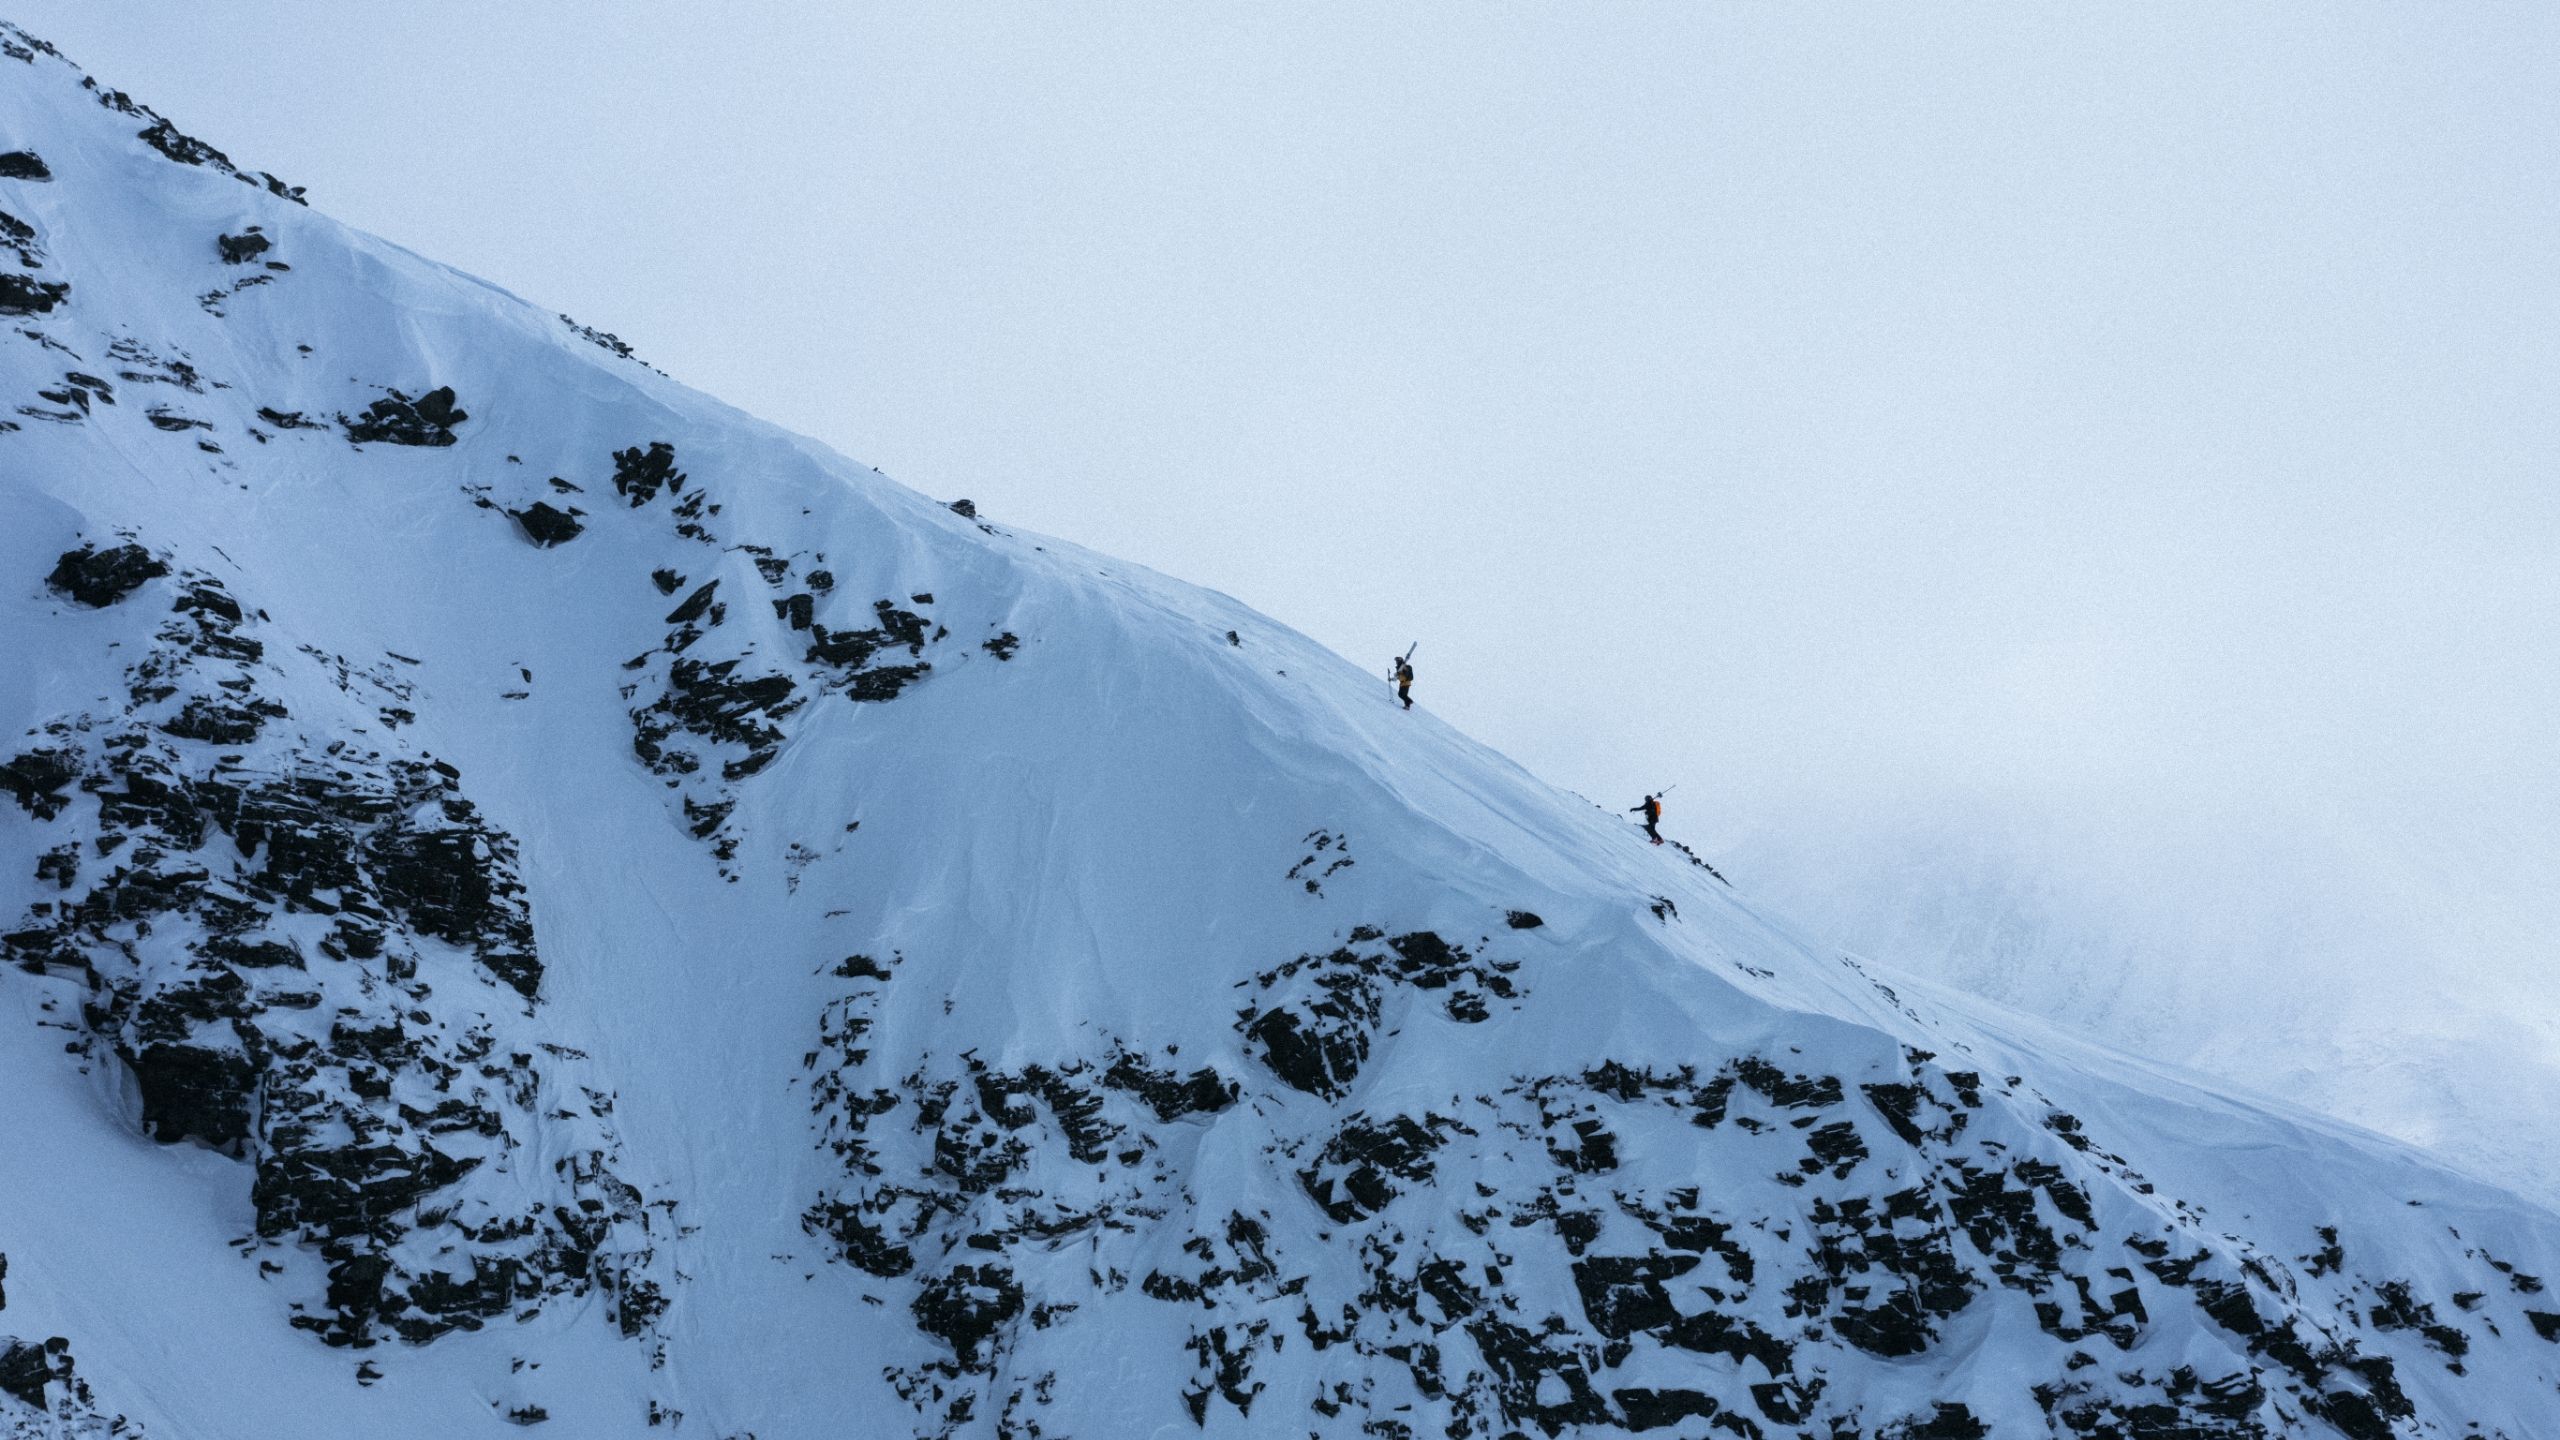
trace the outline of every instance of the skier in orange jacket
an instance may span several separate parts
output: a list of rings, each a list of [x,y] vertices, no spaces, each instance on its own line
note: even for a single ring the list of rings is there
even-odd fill
[[[1648,794],[1640,805],[1631,808],[1631,812],[1642,815],[1645,830],[1653,844],[1658,845],[1664,843],[1658,829],[1658,825],[1663,809],[1661,798],[1657,795]]]

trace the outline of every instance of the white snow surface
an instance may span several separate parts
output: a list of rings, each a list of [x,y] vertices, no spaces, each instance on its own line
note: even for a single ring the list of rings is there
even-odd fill
[[[1389,694],[1381,678],[1221,596],[950,508],[610,353],[538,307],[357,232],[215,166],[174,163],[61,59],[1,30],[0,148],[39,153],[52,179],[0,181],[65,298],[0,330],[0,758],[53,743],[106,767],[136,716],[191,773],[303,773],[364,751],[447,761],[482,821],[512,840],[543,970],[529,1003],[411,922],[422,987],[315,953],[327,915],[281,907],[326,1004],[410,1006],[420,1034],[490,1027],[540,1075],[528,1101],[488,1100],[510,1140],[456,1191],[493,1216],[589,1194],[562,1177],[595,1154],[636,1197],[601,1253],[664,1286],[663,1314],[573,1284],[418,1344],[374,1329],[348,1345],[291,1322],[327,1311],[325,1266],[308,1233],[261,1238],[249,1159],[146,1132],[136,1084],[71,968],[0,966],[0,1336],[67,1338],[80,1383],[0,1405],[9,1434],[98,1434],[111,1414],[156,1437],[633,1436],[1620,1434],[1649,1395],[1685,1390],[1713,1406],[1662,1421],[1659,1435],[2070,1436],[2102,1404],[2194,1406],[2195,1379],[2257,1389],[2190,1435],[2546,1436],[2560,1432],[2560,1352],[2531,1315],[2560,1309],[2560,1216],[2359,1129],[2197,1081],[1808,942],[1758,902]],[[263,655],[223,671],[286,710],[239,744],[173,737],[132,681],[192,574],[236,596]],[[635,721],[689,656],[795,681],[762,770],[721,779],[746,747],[698,740],[698,772],[658,774],[634,751]],[[101,855],[103,791],[80,784],[53,819],[0,800],[0,923],[37,926],[155,842]],[[1239,1012],[1316,1005],[1333,954],[1367,957],[1377,1008],[1365,1059],[1332,1095],[1289,1082]],[[853,699],[789,623],[794,594],[841,634],[902,609],[932,630],[882,659],[931,665],[888,699]],[[1903,1194],[1918,1208],[1882,1231],[1953,1265],[1961,1303],[1919,1307],[1919,1348],[1855,1340],[1854,1316],[1925,1288],[1837,1217]],[[1382,1201],[1328,1214],[1372,1127],[1402,1116],[1438,1147]],[[449,445],[352,444],[340,418],[446,386],[465,412]],[[131,541],[172,570],[102,608],[47,586],[59,556]],[[1022,1294],[976,1341],[919,1324],[918,1295],[1000,1266]],[[1233,1086],[1232,1100],[1163,1118],[1094,1079],[1121,1057]],[[95,967],[185,967],[204,926],[103,923]],[[1657,1256],[1661,1307],[1610,1327],[1581,1264]],[[912,1251],[904,1273],[873,1273],[809,1216],[837,1199]],[[615,454],[670,444],[700,534],[672,525],[679,494],[617,495]],[[1442,985],[1396,981],[1386,944],[1429,932],[1475,967]],[[2205,1279],[2306,1340],[2297,1366],[2195,1300]],[[1669,1338],[1710,1310],[1791,1347],[1788,1364]],[[2023,1209],[1986,1243],[1947,1218],[1969,1173]],[[1096,1095],[1115,1138],[1082,1158],[1044,1074]],[[394,1248],[414,1272],[459,1253],[422,1200]],[[544,549],[508,515],[538,502],[580,509],[583,534]],[[1660,1239],[1685,1203],[1750,1263]],[[1925,1141],[1899,1138],[1870,1085],[1919,1094]],[[715,578],[717,607],[680,656],[673,607]],[[2462,1346],[2377,1318],[2395,1285]],[[73,371],[113,387],[83,406],[39,398]],[[214,834],[194,856],[219,878],[251,853]],[[1838,1080],[1829,1099],[1793,1099],[1758,1075]],[[65,839],[83,840],[76,883],[37,876]],[[273,248],[232,264],[215,243],[254,225]],[[1859,1156],[1806,1157],[1845,1121]],[[1580,1120],[1611,1153],[1565,1164]],[[981,1153],[1008,1154],[992,1184],[957,1177]],[[735,806],[699,834],[685,804]],[[1656,1085],[1594,1084],[1604,1065]],[[2143,1265],[2194,1259],[2187,1282]]]

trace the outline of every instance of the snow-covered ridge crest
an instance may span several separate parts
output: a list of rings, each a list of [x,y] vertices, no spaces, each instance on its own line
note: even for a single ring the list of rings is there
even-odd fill
[[[1967,1437],[2537,1436],[2560,1393],[2560,1219],[2368,1136],[2198,1087],[1818,951],[1678,853],[1524,774],[1302,637],[1225,599],[926,498],[681,388],[557,317],[333,223],[173,142],[16,31],[0,31],[0,631],[17,677],[0,690],[0,1074],[14,1100],[0,1236],[0,1418],[17,1433],[314,1434],[1080,1435]]]

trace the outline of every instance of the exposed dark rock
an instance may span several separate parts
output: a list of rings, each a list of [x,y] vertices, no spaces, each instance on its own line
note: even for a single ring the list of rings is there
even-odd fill
[[[0,153],[0,179],[39,181],[50,181],[53,177],[50,169],[36,152],[28,149]]]
[[[537,501],[527,509],[509,512],[519,525],[528,539],[539,548],[547,548],[567,542],[583,532],[584,527],[576,517],[580,513],[573,508],[565,511],[555,508],[546,502]]]
[[[962,1369],[973,1369],[981,1364],[981,1351],[998,1329],[1023,1313],[1024,1291],[1011,1272],[1002,1266],[963,1264],[927,1279],[911,1305],[919,1329],[953,1347]]]
[[[374,833],[366,849],[382,897],[415,929],[473,951],[479,963],[496,978],[529,1000],[538,992],[542,968],[534,950],[533,927],[515,873],[515,848],[512,838],[481,823],[470,801],[449,797],[411,812]]]
[[[1822,1108],[1840,1104],[1843,1098],[1842,1086],[1835,1076],[1792,1076],[1760,1057],[1743,1058],[1734,1067],[1735,1075],[1742,1083],[1759,1092],[1774,1105],[1784,1108]]]
[[[166,1144],[190,1138],[235,1155],[248,1134],[259,1069],[242,1052],[182,1044],[153,1045],[125,1058],[142,1094],[142,1125],[152,1137]]]
[[[1585,1314],[1599,1334],[1611,1339],[1623,1339],[1636,1332],[1658,1330],[1682,1319],[1661,1282],[1694,1269],[1700,1261],[1695,1255],[1588,1257],[1574,1262],[1572,1269]]]
[[[468,419],[468,413],[458,407],[454,391],[449,387],[439,387],[413,400],[398,389],[388,390],[384,398],[374,401],[362,416],[352,420],[342,414],[338,418],[350,441],[357,444],[377,442],[420,447],[447,447],[458,441],[453,429]]]
[[[1991,1431],[1962,1403],[1938,1402],[1929,1416],[1912,1418],[1887,1427],[1878,1433],[1878,1440],[1989,1440]],[[2153,1430],[2146,1427],[2131,1432],[2131,1440],[2180,1440],[2168,1430]],[[2191,1440],[2212,1440],[2211,1436],[2195,1435]]]
[[[1544,926],[1543,918],[1533,912],[1522,910],[1511,910],[1506,913],[1506,922],[1509,927],[1516,930],[1536,929]]]
[[[0,1336],[0,1391],[47,1415],[51,1413],[46,1392],[48,1384],[69,1376],[68,1341],[59,1336],[39,1344]]]
[[[64,751],[39,749],[23,753],[0,765],[0,782],[20,805],[38,820],[49,820],[61,811],[68,801],[59,792],[80,774],[78,758]]]
[[[973,519],[977,518],[977,510],[973,502],[967,499],[961,499],[950,502],[949,509],[964,518]]]
[[[1135,1094],[1152,1109],[1160,1121],[1170,1122],[1188,1114],[1214,1114],[1234,1104],[1240,1091],[1237,1085],[1206,1066],[1186,1075],[1152,1069],[1134,1055],[1123,1052],[1101,1078],[1104,1086]]]
[[[168,566],[138,545],[129,543],[102,550],[89,545],[61,555],[46,584],[85,605],[98,608],[112,605],[148,581],[169,574]]]
[[[155,118],[155,123],[140,133],[139,137],[165,157],[182,164],[197,165],[217,164],[224,169],[232,168],[226,156],[212,146],[178,131],[168,120]]]
[[[66,300],[71,288],[68,282],[38,280],[30,276],[11,272],[0,272],[0,315],[25,316],[48,313]]]
[[[616,335],[583,325],[566,314],[560,314],[558,318],[574,333],[612,354],[653,370],[636,352],[632,347]]]
[[[259,688],[272,671],[247,609],[210,577],[188,574],[152,647],[130,667],[131,709],[56,727],[61,743],[21,754],[0,772],[31,813],[58,817],[72,787],[97,797],[76,838],[103,858],[93,874],[53,865],[64,899],[35,906],[1,942],[20,964],[81,981],[82,1047],[116,1058],[132,1076],[145,1130],[161,1142],[193,1140],[247,1160],[258,1236],[288,1257],[309,1253],[326,1267],[325,1295],[293,1318],[329,1343],[363,1347],[390,1336],[413,1342],[537,1308],[547,1296],[605,1288],[617,1325],[647,1329],[666,1299],[649,1251],[628,1248],[651,1224],[636,1192],[611,1175],[607,1137],[557,1129],[570,1112],[533,1113],[547,1082],[531,1052],[493,1061],[490,1031],[503,1012],[465,970],[420,973],[457,946],[517,1001],[537,994],[540,974],[511,839],[482,823],[451,766],[409,755],[273,749],[253,773],[203,746],[171,744],[168,734],[228,735],[225,726],[283,713]],[[471,1223],[429,1245],[408,1237],[445,1225],[483,1164],[538,1137],[557,1162],[470,1195]],[[270,926],[289,911],[329,917],[316,947],[352,984],[327,1008],[294,941]]]
[[[983,648],[1000,660],[1010,660],[1021,642],[1013,632],[1007,631],[983,643]]]
[[[224,262],[236,265],[249,263],[272,248],[272,242],[257,226],[253,225],[240,235],[223,234],[217,237],[217,248]]]
[[[1260,1048],[1257,1057],[1291,1088],[1333,1100],[1345,1095],[1368,1055],[1371,1035],[1379,1019],[1378,987],[1362,972],[1342,968],[1318,979],[1319,993],[1298,1003],[1248,1015],[1241,1028],[1247,1040]]]
[[[1681,1389],[1626,1388],[1613,1391],[1612,1395],[1624,1416],[1627,1428],[1639,1432],[1667,1427],[1689,1418],[1712,1420],[1722,1412],[1716,1401],[1697,1391]]]
[[[1509,977],[1515,964],[1483,960],[1427,931],[1395,937],[1380,948],[1376,930],[1354,931],[1354,944],[1323,955],[1306,955],[1254,979],[1259,990],[1283,990],[1286,997],[1241,1011],[1237,1027],[1257,1049],[1257,1057],[1292,1087],[1333,1100],[1344,1094],[1366,1060],[1388,986],[1403,986],[1442,993],[1444,1012],[1467,1024],[1487,1019],[1486,996],[1515,1001],[1519,992]]]
[[[112,386],[101,378],[76,371],[66,371],[60,385],[38,390],[39,397],[63,409],[48,411],[23,406],[20,413],[64,423],[75,422],[91,413],[93,403],[113,406],[116,402]]]
[[[663,618],[665,623],[672,626],[682,626],[701,618],[711,607],[720,581],[716,577],[697,589]]]
[[[1299,1179],[1311,1199],[1337,1222],[1348,1222],[1382,1211],[1397,1195],[1396,1181],[1427,1182],[1434,1175],[1430,1155],[1442,1143],[1439,1134],[1408,1116],[1395,1115],[1380,1123],[1357,1114],[1344,1123]]]
[[[2417,1299],[2406,1282],[2395,1280],[2380,1284],[2376,1291],[2379,1302],[2368,1309],[2368,1320],[2380,1331],[2415,1330],[2420,1332],[2431,1346],[2452,1360],[2459,1361],[2470,1349],[2469,1336],[2459,1328],[2442,1323],[2431,1304]]]
[[[633,508],[647,505],[662,489],[681,494],[686,476],[675,468],[673,446],[663,441],[650,443],[645,450],[635,447],[614,453],[614,486],[617,494],[626,497]]]
[[[1493,1393],[1505,1417],[1517,1423],[1535,1424],[1549,1436],[1557,1436],[1566,1426],[1606,1424],[1611,1417],[1606,1404],[1594,1390],[1590,1376],[1592,1361],[1573,1344],[1573,1335],[1541,1334],[1489,1313],[1471,1318],[1464,1326],[1492,1371]]]
[[[778,752],[785,734],[776,722],[801,708],[793,680],[782,674],[738,674],[739,660],[707,662],[679,656],[669,668],[667,693],[649,706],[635,712],[635,751],[646,765],[660,773],[691,773],[701,767],[702,756],[669,743],[679,731],[718,745],[743,747],[745,755],[722,763],[721,776],[732,781],[762,770]]]
[[[13,215],[0,210],[0,247],[15,253],[20,263],[29,270],[40,268],[45,262],[45,255],[33,226]]]
[[[199,695],[190,697],[177,715],[161,722],[159,728],[166,734],[221,745],[240,745],[255,739],[266,720],[284,717],[287,712],[279,702],[259,697],[242,704],[223,697]]]

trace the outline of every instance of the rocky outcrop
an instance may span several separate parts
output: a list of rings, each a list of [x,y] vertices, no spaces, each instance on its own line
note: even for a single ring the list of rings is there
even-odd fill
[[[46,314],[67,300],[71,288],[68,282],[48,281],[22,274],[0,272],[0,316],[28,316]]]
[[[37,1341],[0,1334],[0,1440],[143,1440],[145,1432],[127,1418],[104,1411],[89,1384],[79,1373],[68,1340],[60,1335]]]
[[[1758,1051],[1673,1071],[1611,1062],[1422,1107],[1359,1104],[1377,1047],[1415,1026],[1485,1024],[1522,999],[1541,972],[1419,930],[1393,937],[1365,926],[1345,946],[1261,971],[1237,1026],[1256,1065],[1248,1075],[1180,1071],[1116,1042],[1006,1070],[970,1055],[876,1054],[874,1021],[905,963],[848,959],[811,1060],[821,1141],[846,1174],[803,1220],[847,1266],[907,1288],[911,1321],[942,1358],[890,1373],[922,1436],[972,1435],[991,1413],[1025,1435],[1061,1377],[1040,1367],[1041,1332],[1130,1289],[1186,1318],[1189,1362],[1170,1383],[1195,1424],[1228,1407],[1236,1423],[1292,1432],[1481,1436],[1664,1433],[1861,1440],[1986,1440],[1987,1422],[1965,1402],[1881,1407],[1844,1379],[1873,1364],[1923,1364],[1999,1324],[2042,1337],[2015,1378],[2057,1436],[2256,1440],[2300,1433],[2382,1440],[2419,1433],[2387,1343],[2406,1332],[2456,1364],[2486,1337],[2448,1317],[2476,1313],[2483,1292],[2432,1297],[2404,1278],[2349,1279],[2335,1229],[2299,1264],[2240,1241],[2186,1209],[2155,1206],[2150,1184],[2015,1077],[1997,1083],[1913,1049],[1862,1074],[1810,1072]],[[1203,1209],[1173,1156],[1202,1116],[1226,1117],[1260,1139],[1259,1213]],[[2147,1342],[2166,1327],[2187,1338],[2157,1362]],[[1083,1258],[1071,1269],[1043,1263],[1063,1242]],[[1272,1197],[1275,1184],[1298,1196],[1312,1225]]]
[[[114,604],[148,581],[169,574],[167,565],[137,544],[127,543],[102,550],[88,545],[62,555],[45,584],[86,606],[101,608]]]
[[[583,533],[585,527],[579,518],[584,513],[573,507],[563,510],[544,502],[537,501],[526,509],[508,512],[518,523],[527,539],[539,548],[548,548],[565,543]]]
[[[1435,992],[1448,1018],[1465,1024],[1487,1019],[1492,1004],[1516,1004],[1521,994],[1511,978],[1517,963],[1481,960],[1429,931],[1388,938],[1372,926],[1353,930],[1349,944],[1325,955],[1306,955],[1254,977],[1255,1001],[1239,1013],[1237,1025],[1253,1052],[1280,1080],[1298,1090],[1327,1099],[1340,1099],[1356,1080],[1383,1017],[1385,996],[1399,988]]]
[[[217,237],[216,248],[224,263],[235,265],[249,264],[272,249],[272,242],[259,226],[250,225],[240,235],[222,234]]]
[[[361,708],[322,718],[317,739],[264,692],[285,656],[306,676],[303,694],[382,689],[385,683],[318,651],[271,647],[261,621],[210,574],[172,569],[129,546],[67,555],[56,577],[105,603],[167,603],[167,621],[129,672],[123,709],[62,720],[0,768],[17,804],[67,840],[42,869],[56,897],[35,904],[0,941],[21,970],[78,984],[84,1051],[132,1076],[142,1131],[162,1143],[198,1143],[244,1162],[259,1241],[317,1272],[297,1324],[340,1346],[426,1340],[567,1297],[601,1292],[625,1330],[645,1330],[667,1298],[655,1233],[665,1224],[618,1175],[610,1095],[564,1082],[572,1057],[533,1038],[542,967],[512,838],[486,821],[453,767],[372,732]],[[560,1159],[555,1183],[480,1185],[476,1177],[526,1150]]]
[[[781,753],[797,717],[822,695],[869,703],[889,702],[932,670],[924,651],[947,633],[924,615],[885,598],[873,602],[868,624],[850,625],[838,617],[833,574],[763,546],[746,543],[730,552],[746,559],[732,581],[716,575],[692,586],[663,617],[663,644],[627,662],[634,754],[648,771],[672,781],[686,830],[708,843],[724,868],[737,856],[738,838],[729,826],[739,785],[764,771]],[[613,454],[613,488],[634,509],[650,508],[662,495],[676,499],[665,512],[680,540],[708,540],[706,524],[721,508],[678,467],[672,446],[655,442]],[[732,605],[731,597],[758,583],[788,592],[764,605]],[[671,595],[690,582],[674,568],[658,568],[650,576],[659,595]],[[929,606],[932,596],[916,593],[908,603]]]
[[[354,420],[342,414],[337,419],[354,444],[381,443],[420,447],[445,447],[457,443],[456,428],[470,417],[458,405],[453,389],[439,386],[413,400],[400,390],[391,389]]]
[[[146,122],[135,137],[165,158],[179,164],[210,169],[297,204],[305,204],[303,187],[289,185],[270,173],[246,171],[232,162],[222,151],[181,131],[155,111],[136,102],[122,92],[99,86],[95,80],[82,76],[80,83],[106,110]],[[55,53],[47,46],[13,27],[6,32],[20,46],[36,53]]]

